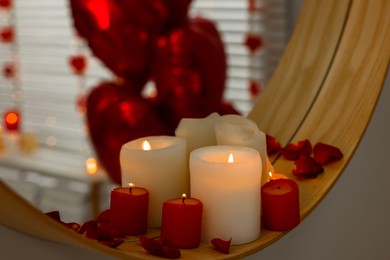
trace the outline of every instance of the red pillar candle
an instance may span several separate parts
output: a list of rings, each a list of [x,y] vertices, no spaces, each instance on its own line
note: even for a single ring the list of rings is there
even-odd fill
[[[272,180],[262,186],[261,190],[262,208],[262,218],[263,226],[267,229],[277,231],[286,231],[292,229],[300,223],[299,194],[299,189],[297,183],[289,179],[279,179],[275,180]]]
[[[199,246],[201,235],[202,214],[203,208],[203,203],[197,199],[193,198],[186,198],[184,193],[182,197],[163,202],[161,231],[161,238],[170,246],[178,248],[195,248]]]
[[[132,187],[132,184],[129,188],[125,187],[119,187],[115,188],[111,191],[110,210],[110,226],[115,229],[119,229],[123,231],[128,235],[137,235],[146,233],[147,229],[148,211],[149,192],[146,189],[138,187]]]

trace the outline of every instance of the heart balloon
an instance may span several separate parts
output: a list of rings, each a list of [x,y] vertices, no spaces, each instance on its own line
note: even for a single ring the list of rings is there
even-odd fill
[[[159,38],[155,69],[153,74],[160,100],[163,104],[165,116],[171,124],[177,125],[181,118],[185,117],[196,118],[208,116],[211,112],[221,112],[221,103],[223,92],[225,87],[226,71],[226,59],[222,41],[214,24],[207,20],[201,18],[191,19],[188,26],[182,26]]]
[[[151,102],[143,98],[139,94],[131,92],[131,86],[120,85],[108,82],[102,83],[93,89],[89,95],[87,101],[87,123],[90,137],[95,149],[95,151],[102,165],[106,170],[114,182],[120,184],[121,182],[121,174],[119,160],[119,155],[122,145],[134,139],[150,135],[169,134],[156,109]]]
[[[87,97],[87,121],[91,140],[100,161],[114,182],[121,184],[119,157],[121,146],[132,139],[150,135],[172,134],[180,120],[185,117],[197,118],[206,116],[213,112],[224,114],[239,113],[229,104],[224,103],[222,99],[226,76],[226,57],[222,41],[218,31],[214,24],[208,20],[201,18],[190,19],[187,14],[191,0],[69,0],[75,27],[80,35],[87,41],[92,52],[105,66],[122,79],[123,84],[106,82],[95,87]],[[153,101],[140,96],[148,80],[154,80],[157,90],[157,94]]]
[[[101,0],[70,0],[70,5],[74,24],[80,36],[86,39],[94,55],[98,58],[114,73],[118,76],[124,78],[137,78],[146,81],[149,76],[151,66],[153,59],[155,36],[163,23],[167,12],[162,2],[158,0],[127,1]]]

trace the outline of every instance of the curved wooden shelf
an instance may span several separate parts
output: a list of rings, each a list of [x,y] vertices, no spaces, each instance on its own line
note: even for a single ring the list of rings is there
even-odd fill
[[[340,147],[344,154],[344,159],[326,167],[325,173],[312,180],[299,181],[301,213],[302,219],[310,213],[326,194],[341,174],[354,152],[368,124],[381,90],[389,62],[390,46],[390,0],[337,0],[315,1],[307,0],[304,5],[298,23],[284,55],[267,89],[254,107],[248,117],[257,122],[262,130],[274,136],[284,144],[297,140],[308,139],[314,143],[321,141]],[[0,223],[31,235],[70,245],[97,251],[123,259],[162,259],[148,255],[132,238],[117,249],[108,248],[74,233],[42,214],[0,182],[0,196],[2,200],[0,208]],[[261,237],[254,242],[238,246],[233,246],[229,255],[219,253],[212,249],[210,245],[202,244],[198,249],[182,250],[182,257],[194,259],[228,259],[246,256],[258,251],[281,238],[286,233],[263,230]],[[276,170],[289,175],[293,164],[280,157],[272,158]],[[150,230],[149,235],[158,234],[158,230]]]

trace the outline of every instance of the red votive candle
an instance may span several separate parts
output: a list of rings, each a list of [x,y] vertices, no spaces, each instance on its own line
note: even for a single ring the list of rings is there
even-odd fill
[[[275,180],[272,180],[262,186],[261,190],[262,208],[262,220],[263,226],[267,229],[277,231],[286,231],[292,229],[300,223],[299,193],[299,189],[297,183],[289,179],[279,179]]]
[[[138,187],[134,187],[119,187],[115,188],[111,191],[110,208],[110,226],[115,229],[119,229],[123,231],[126,235],[138,235],[146,233],[147,229],[148,211],[149,192],[146,189]]]
[[[198,247],[200,243],[201,233],[202,216],[203,206],[202,202],[194,198],[186,198],[184,193],[182,197],[163,202],[161,231],[161,237],[169,246],[173,247],[186,249],[187,248],[194,248]]]

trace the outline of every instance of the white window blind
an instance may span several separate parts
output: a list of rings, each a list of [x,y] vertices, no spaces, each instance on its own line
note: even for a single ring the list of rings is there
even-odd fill
[[[85,154],[91,153],[85,131],[83,119],[76,110],[75,100],[79,93],[79,78],[72,73],[68,65],[68,58],[76,53],[76,42],[74,36],[74,31],[67,0],[15,0],[15,18],[17,43],[20,65],[20,86],[23,93],[23,99],[21,105],[24,130],[37,132],[40,144]],[[200,15],[215,21],[225,44],[228,62],[228,76],[225,92],[225,100],[230,101],[244,116],[250,111],[254,101],[248,90],[251,61],[248,50],[244,43],[248,30],[253,30],[264,38],[265,45],[263,49],[256,53],[256,58],[254,63],[257,79],[264,86],[272,73],[282,53],[287,37],[287,0],[258,0],[257,5],[262,8],[252,17],[256,25],[250,28],[250,17],[248,12],[246,0],[197,0],[192,3],[191,16]],[[87,59],[89,60],[85,85],[90,88],[94,86],[103,79],[112,79],[113,75],[101,65],[100,61],[92,57]],[[12,83],[0,76],[0,113],[13,105],[11,98],[12,92]],[[8,46],[1,44],[0,49],[0,63],[4,63],[11,55]]]

